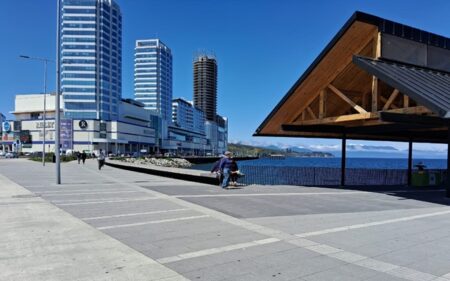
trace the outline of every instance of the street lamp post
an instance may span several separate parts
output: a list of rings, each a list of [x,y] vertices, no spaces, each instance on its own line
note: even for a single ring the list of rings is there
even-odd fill
[[[46,105],[47,85],[47,66],[48,62],[53,62],[55,61],[45,58],[33,57],[22,55],[21,54],[20,58],[33,60],[40,61],[44,63],[44,98],[43,119],[43,142],[42,163],[44,167],[45,165],[45,154],[46,134]]]
[[[60,89],[60,57],[60,31],[61,25],[60,8],[60,4],[61,0],[57,0],[57,17],[56,40],[56,85],[55,108],[55,155],[56,177],[56,184],[61,184],[61,178],[60,157]]]

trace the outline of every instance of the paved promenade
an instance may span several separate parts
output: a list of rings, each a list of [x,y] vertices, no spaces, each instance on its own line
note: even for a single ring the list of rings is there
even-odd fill
[[[241,189],[223,190],[215,186],[164,178],[106,167],[99,172],[92,160],[83,165],[68,162],[62,165],[62,186],[54,185],[54,166],[50,164],[43,168],[40,163],[19,159],[0,159],[0,280],[259,280],[384,280],[450,281],[450,200],[446,199],[443,191],[377,190],[373,191],[283,186],[248,186]]]

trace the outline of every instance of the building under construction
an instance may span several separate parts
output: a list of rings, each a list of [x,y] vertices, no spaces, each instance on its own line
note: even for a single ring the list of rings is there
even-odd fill
[[[216,121],[217,101],[217,63],[215,57],[208,55],[203,54],[196,57],[194,61],[193,67],[194,83],[194,106],[202,110],[205,114],[206,120],[212,121]]]

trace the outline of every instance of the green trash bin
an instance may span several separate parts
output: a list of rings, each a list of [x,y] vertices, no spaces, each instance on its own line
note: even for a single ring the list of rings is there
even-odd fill
[[[411,182],[413,186],[428,186],[429,184],[429,176],[428,172],[422,171],[418,171],[420,172],[413,172]]]

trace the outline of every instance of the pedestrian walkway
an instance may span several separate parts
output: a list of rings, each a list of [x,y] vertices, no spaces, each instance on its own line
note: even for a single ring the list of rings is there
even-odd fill
[[[11,212],[27,214],[8,217],[3,211],[0,215],[2,221],[9,222],[8,234],[3,234],[2,241],[13,240],[2,252],[8,262],[17,267],[9,266],[0,272],[19,277],[24,272],[18,269],[21,261],[20,247],[12,233],[19,232],[18,238],[27,240],[31,268],[38,268],[47,273],[47,280],[58,280],[58,270],[50,271],[52,267],[62,270],[66,266],[86,268],[86,275],[92,274],[90,280],[180,280],[184,278],[192,280],[428,280],[450,281],[450,200],[442,198],[441,191],[428,191],[414,192],[403,190],[376,192],[305,187],[271,186],[252,186],[234,190],[223,190],[216,186],[182,181],[106,167],[98,172],[93,161],[88,161],[85,166],[74,163],[62,164],[62,186],[54,184],[52,164],[42,168],[38,163],[25,160],[0,160],[0,174],[25,187],[20,194],[11,193],[0,184],[1,206]],[[18,222],[43,233],[50,226],[57,238],[45,237],[57,243],[41,243],[42,237],[20,227]],[[60,255],[77,260],[55,263],[45,258],[33,265],[31,256],[35,260],[48,251],[55,259]],[[114,251],[123,252],[132,265],[123,265],[124,261],[115,259]],[[64,242],[59,242],[57,233],[71,233]],[[27,206],[32,203],[34,208],[47,208],[33,214]],[[101,246],[114,253],[105,256]],[[56,251],[51,245],[67,245]],[[94,249],[99,249],[96,257],[88,253]],[[36,241],[41,252],[32,250]],[[145,274],[155,279],[138,279]],[[81,260],[77,258],[85,254],[91,258]],[[111,270],[110,264],[116,265],[120,270]],[[52,220],[52,212],[61,216]],[[91,240],[100,244],[90,247]],[[65,223],[84,228],[79,230]],[[135,270],[136,278],[129,274]],[[122,274],[116,278],[111,274]],[[99,237],[89,239],[94,234]]]
[[[0,280],[102,280],[186,280],[182,276],[103,233],[77,219],[8,179],[0,174],[0,223],[1,227],[0,236],[1,245],[0,250]]]

